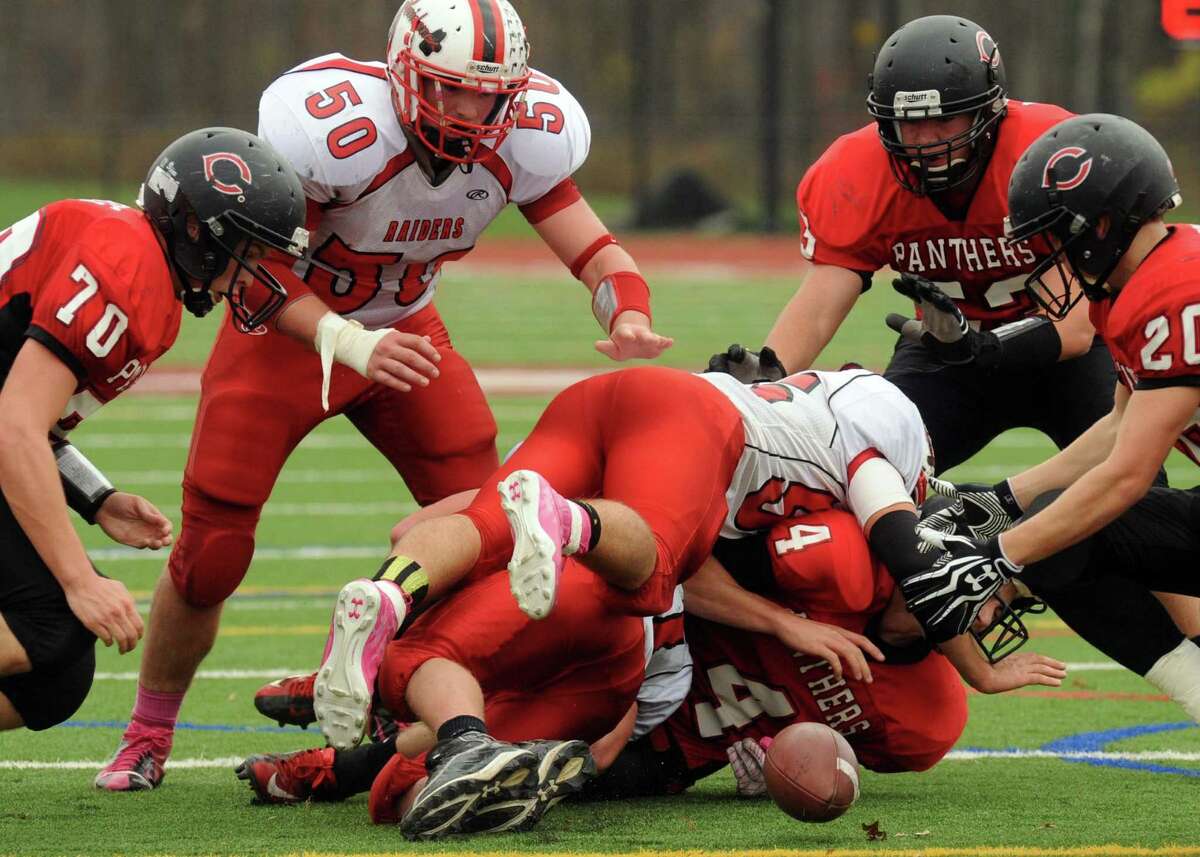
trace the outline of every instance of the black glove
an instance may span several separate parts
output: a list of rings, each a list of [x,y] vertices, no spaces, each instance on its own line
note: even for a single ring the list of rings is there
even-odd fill
[[[920,319],[908,318],[896,313],[887,314],[886,324],[907,340],[924,345],[942,362],[951,365],[965,365],[978,363],[986,368],[992,368],[1000,362],[1001,344],[995,333],[974,331],[954,302],[931,281],[913,274],[903,274],[893,282],[893,289],[917,303],[922,315]]]
[[[953,502],[947,507],[921,519],[919,526],[923,529],[945,534],[965,536],[982,541],[998,535],[1013,526],[1015,520],[1021,516],[1022,512],[1006,480],[989,487],[981,484],[966,484],[956,485],[940,479],[930,478],[929,483],[931,490]]]
[[[924,628],[927,638],[934,643],[941,643],[970,630],[982,607],[994,596],[1001,585],[1022,569],[1005,558],[996,537],[984,543],[961,536],[948,535],[942,538],[945,549],[928,570],[907,577],[900,584],[908,609]]]
[[[747,384],[782,380],[788,373],[771,348],[764,346],[759,352],[749,351],[739,344],[733,344],[724,352],[712,356],[705,371],[729,374],[742,383]]]

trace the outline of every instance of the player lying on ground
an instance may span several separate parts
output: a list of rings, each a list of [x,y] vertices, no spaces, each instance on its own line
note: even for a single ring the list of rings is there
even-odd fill
[[[1074,443],[1046,462],[992,487],[964,486],[955,512],[941,519],[962,531],[932,570],[903,581],[907,602],[934,639],[944,639],[970,625],[983,602],[1008,580],[1018,581],[1048,602],[1083,637],[1178,701],[1193,718],[1200,719],[1200,649],[1174,625],[1150,590],[1200,595],[1199,492],[1151,486],[1172,445],[1199,461],[1200,354],[1194,329],[1200,301],[1200,229],[1165,224],[1161,216],[1181,200],[1167,153],[1147,131],[1121,117],[1095,113],[1061,123],[1030,146],[1013,173],[1009,193],[1013,240],[1041,236],[1052,249],[1026,281],[1026,288],[1052,315],[1063,316],[1076,304],[1087,305],[1121,372],[1113,410]]]
[[[225,325],[206,369],[184,484],[181,537],[156,588],[132,718],[118,754],[96,781],[110,790],[154,788],[161,780],[179,708],[193,675],[215,640],[222,604],[249,569],[258,517],[284,463],[297,443],[326,418],[343,413],[393,465],[421,505],[478,485],[496,466],[495,422],[472,370],[455,348],[433,302],[442,263],[466,256],[487,226],[509,203],[516,204],[547,245],[587,288],[603,337],[594,347],[614,360],[657,357],[672,341],[651,330],[648,286],[632,259],[592,211],[571,177],[587,157],[591,132],[583,109],[561,83],[529,68],[526,30],[508,0],[405,0],[388,33],[385,62],[358,62],[333,53],[296,66],[270,85],[260,100],[260,131],[303,175],[315,257],[326,266],[280,264],[272,270],[294,292],[313,292],[290,309],[309,324],[308,340],[297,342],[270,331],[246,341]]]
[[[98,574],[66,514],[68,505],[115,540],[136,548],[158,548],[172,542],[172,524],[147,500],[118,490],[65,438],[69,430],[132,385],[176,340],[183,307],[200,316],[224,299],[243,329],[258,328],[280,308],[287,293],[259,264],[270,249],[299,257],[307,250],[303,192],[296,174],[265,141],[235,129],[213,128],[193,132],[171,143],[154,163],[139,196],[140,210],[104,200],[69,200],[50,204],[0,233],[0,489],[0,533],[5,561],[0,577],[0,729],[46,729],[68,718],[81,705],[93,682],[95,638],[129,653],[142,635],[142,621],[124,584]]]
[[[750,618],[771,633],[750,633],[688,616],[695,637],[696,671],[679,669],[683,644],[677,608],[652,622],[656,651],[645,668],[636,710],[622,718],[618,703],[630,700],[629,679],[641,682],[643,657],[619,652],[636,621],[603,606],[608,591],[574,562],[566,563],[562,604],[547,619],[534,622],[515,609],[498,575],[483,578],[439,604],[389,647],[378,685],[383,702],[394,699],[394,680],[435,652],[470,666],[484,686],[488,727],[499,737],[513,741],[536,733],[591,740],[598,767],[605,769],[629,739],[645,736],[689,698],[652,740],[632,746],[608,780],[625,782],[642,751],[668,735],[691,748],[690,782],[724,763],[728,748],[754,753],[741,739],[755,741],[795,721],[827,722],[844,732],[866,764],[878,770],[917,770],[931,766],[956,741],[966,717],[965,692],[954,668],[920,641],[920,629],[893,594],[892,578],[871,557],[855,518],[833,509],[775,527],[757,558],[771,567],[738,569],[739,577],[769,581],[772,601],[739,589],[712,559],[685,586],[689,605],[736,613],[743,625]],[[263,802],[341,799],[366,788],[376,771],[370,810],[376,823],[398,820],[422,771],[409,757],[431,745],[431,732],[417,725],[401,732],[397,742],[342,751],[326,748],[246,759],[239,771]],[[982,667],[972,674],[979,689],[992,693],[1031,683],[1058,685],[1062,664],[1036,655],[1018,655],[999,668],[990,667],[967,640],[967,657]],[[508,800],[459,824],[459,830],[506,829],[544,811],[533,801]],[[578,792],[587,775],[560,781],[539,767],[539,792],[553,799]],[[905,643],[888,647],[895,661],[868,666],[862,652],[879,653],[862,633]],[[416,673],[398,710],[412,715]],[[737,670],[765,678],[765,684],[744,680]],[[616,728],[597,743],[605,719]],[[734,685],[747,688],[750,697],[740,701]],[[278,698],[271,685],[259,693]]]
[[[718,533],[737,539],[807,510],[838,506],[852,510],[882,557],[895,569],[925,568],[932,561],[917,550],[914,497],[922,492],[927,451],[925,434],[914,406],[884,379],[863,370],[801,374],[780,382],[747,387],[724,373],[697,375],[661,367],[622,370],[575,384],[554,399],[531,433],[463,512],[422,522],[401,536],[382,573],[408,595],[409,611],[418,611],[461,581],[489,574],[508,563],[511,588],[523,611],[537,619],[552,612],[563,557],[571,555],[609,585],[612,595],[631,613],[650,616],[669,607],[676,584],[691,574],[708,556]],[[346,748],[361,739],[374,675],[356,654],[355,634],[335,641],[330,658],[350,658],[350,676],[323,668],[318,675],[316,714],[331,745]]]
[[[684,633],[695,663],[691,689],[684,704],[655,732],[628,745],[610,769],[585,790],[592,797],[630,797],[675,793],[731,762],[741,795],[765,794],[761,769],[763,750],[778,731],[795,722],[824,722],[845,736],[862,765],[881,773],[928,770],[949,751],[962,732],[967,716],[966,694],[960,675],[980,692],[997,693],[1032,684],[1058,687],[1065,673],[1063,663],[1035,653],[1015,654],[994,665],[983,658],[974,642],[965,636],[943,645],[948,658],[930,649],[913,617],[907,613],[892,575],[871,553],[852,515],[831,509],[778,525],[764,538],[755,538],[756,550],[725,554],[732,576],[715,557],[685,584],[687,612]],[[786,637],[770,629],[784,628],[793,612],[878,641],[886,660],[871,664],[869,684],[847,671],[840,674],[822,657],[799,654]],[[741,589],[734,579],[756,591]]]

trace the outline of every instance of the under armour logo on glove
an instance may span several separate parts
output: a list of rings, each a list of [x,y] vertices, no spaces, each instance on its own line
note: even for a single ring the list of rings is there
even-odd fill
[[[941,540],[946,549],[927,570],[905,578],[901,583],[908,610],[918,619],[931,642],[940,643],[969,631],[983,606],[1011,576],[1022,570],[1004,558],[996,538],[984,544],[962,536],[944,535]]]
[[[724,352],[712,356],[705,371],[729,374],[742,383],[747,384],[776,381],[783,379],[787,373],[785,368],[773,350],[765,346],[758,352],[751,351],[735,343]]]
[[[922,518],[918,527],[923,541],[937,543],[927,532],[966,536],[983,542],[1011,528],[1021,512],[1006,481],[991,487],[979,484],[957,485],[933,477],[929,482],[929,489],[951,501],[949,505]]]

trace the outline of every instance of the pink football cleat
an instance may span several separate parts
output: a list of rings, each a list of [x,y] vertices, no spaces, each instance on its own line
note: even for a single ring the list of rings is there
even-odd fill
[[[586,551],[591,535],[591,521],[580,506],[561,497],[540,474],[530,470],[517,470],[498,485],[501,506],[507,516],[514,539],[513,557],[508,565],[511,590],[521,610],[532,619],[544,619],[552,610],[555,600],[558,579],[562,572],[564,557]]]
[[[358,579],[346,585],[339,593],[322,663],[314,683],[313,712],[329,745],[341,750],[349,749],[360,742],[367,728],[375,681],[387,647],[407,615],[406,595],[392,582]]]
[[[164,776],[164,766],[172,748],[173,731],[167,727],[147,725],[137,720],[131,720],[112,759],[95,777],[94,784],[96,788],[119,792],[155,789],[160,785]]]

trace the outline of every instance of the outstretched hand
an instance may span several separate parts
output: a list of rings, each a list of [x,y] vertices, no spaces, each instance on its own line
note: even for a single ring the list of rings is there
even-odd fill
[[[977,689],[985,693],[999,693],[1032,685],[1059,687],[1068,672],[1066,663],[1045,655],[1034,652],[1024,652],[1012,655],[993,665],[990,677],[981,682]]]
[[[169,545],[173,542],[172,523],[151,502],[140,496],[118,491],[108,496],[96,514],[95,521],[106,534],[116,542],[135,548],[158,549]]]
[[[639,324],[619,321],[614,326],[608,339],[598,340],[595,344],[596,350],[615,361],[621,361],[633,359],[655,359],[675,342],[672,338],[660,335],[644,324]]]

